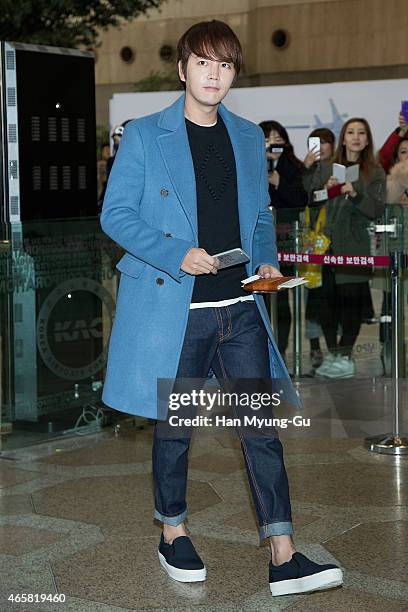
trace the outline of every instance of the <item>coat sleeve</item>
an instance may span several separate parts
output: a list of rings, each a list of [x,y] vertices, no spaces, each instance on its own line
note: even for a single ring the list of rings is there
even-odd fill
[[[396,145],[401,139],[399,135],[399,128],[391,133],[381,148],[379,152],[379,160],[384,170],[388,172],[392,164],[392,157],[394,149]]]
[[[308,196],[308,204],[313,200],[313,195],[314,187],[315,173],[317,164],[315,164],[309,168],[305,168],[305,169],[302,175],[302,181],[303,187],[306,192]]]
[[[259,143],[260,168],[259,173],[259,210],[253,238],[253,248],[252,273],[255,273],[259,266],[266,264],[270,264],[279,269],[278,256],[276,242],[276,232],[273,214],[269,207],[270,201],[268,186],[267,161],[265,153],[264,135],[260,128],[257,135]]]
[[[100,220],[103,231],[133,256],[168,274],[180,282],[184,274],[180,267],[185,256],[190,249],[195,246],[193,242],[166,236],[165,233],[147,224],[140,216],[140,206],[144,190],[145,172],[145,159],[143,143],[137,123],[133,121],[127,125],[111,171],[105,196]]]
[[[324,189],[325,186],[332,173],[332,164],[326,161],[322,161],[315,164],[311,169],[306,171],[306,183],[304,180],[304,187],[307,188],[309,195],[309,205],[313,205],[313,195],[314,191],[320,190]],[[316,204],[320,206],[321,202]]]
[[[316,207],[320,208],[322,201],[314,202],[314,192],[320,190],[324,189],[325,185],[331,174],[331,166],[326,162],[321,162],[319,161],[313,165],[310,169],[306,169],[302,175],[302,180],[303,186],[308,196],[308,203],[309,207]]]
[[[350,200],[354,205],[354,209],[369,219],[376,219],[384,213],[386,204],[386,179],[384,171],[381,167],[376,167],[372,172],[367,181],[360,180],[354,184],[357,194],[355,198],[350,196]]]

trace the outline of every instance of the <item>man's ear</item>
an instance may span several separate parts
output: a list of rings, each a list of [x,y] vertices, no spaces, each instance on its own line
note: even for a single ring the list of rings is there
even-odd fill
[[[178,63],[178,70],[179,78],[182,82],[186,82],[186,79],[182,69],[182,66],[181,59]]]

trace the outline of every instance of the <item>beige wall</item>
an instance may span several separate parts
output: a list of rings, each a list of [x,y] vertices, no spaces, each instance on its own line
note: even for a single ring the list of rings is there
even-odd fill
[[[340,0],[329,2],[311,3],[287,6],[264,7],[251,13],[249,27],[251,32],[256,32],[256,44],[251,46],[249,71],[259,73],[311,70],[321,70],[405,64],[408,62],[408,4],[406,0]],[[291,35],[291,44],[283,51],[273,48],[270,42],[271,31],[277,27],[284,27]]]
[[[154,10],[119,29],[112,29],[101,34],[101,44],[97,51],[96,73],[97,91],[97,120],[99,124],[107,124],[107,102],[114,91],[134,91],[133,84],[149,75],[150,71],[172,73],[173,67],[159,58],[158,52],[163,43],[175,46],[182,33],[198,19],[222,18],[235,30],[243,45],[245,57],[245,68],[240,82],[247,85],[324,82],[338,80],[403,77],[408,74],[408,0],[305,0],[225,0],[221,1],[207,0],[167,0],[160,11]],[[272,32],[280,27],[289,33],[291,44],[284,50],[275,49],[271,43]],[[136,60],[131,64],[125,64],[118,54],[123,46],[130,46],[136,51]]]

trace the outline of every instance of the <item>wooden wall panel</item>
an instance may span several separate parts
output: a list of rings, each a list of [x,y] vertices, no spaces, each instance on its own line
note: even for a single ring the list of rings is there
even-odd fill
[[[148,76],[152,71],[168,73],[174,70],[173,66],[160,60],[158,53],[163,44],[175,45],[183,32],[191,25],[202,19],[218,18],[228,22],[238,35],[244,47],[245,70],[241,80],[242,86],[257,85],[324,82],[332,80],[352,80],[408,77],[408,0],[229,0],[221,4],[216,0],[168,0],[161,13],[153,12],[118,29],[111,29],[101,34],[101,45],[97,48],[96,78],[101,94],[97,99],[98,119],[107,118],[107,98],[115,91],[132,91],[134,83]],[[285,50],[277,50],[271,43],[271,35],[275,29],[286,29],[290,35],[290,44]],[[136,60],[131,64],[126,64],[119,58],[120,48],[128,45],[136,51]]]
[[[246,5],[237,0],[236,12],[228,14],[207,13],[205,18],[220,18],[230,23],[240,37],[246,53],[246,70],[248,75],[288,72],[323,70],[408,64],[408,0],[333,0],[285,3],[281,0],[279,6],[270,0],[270,6],[265,6],[268,0],[250,2]],[[170,17],[167,7],[166,17],[138,20],[126,25],[120,30],[111,30],[102,34],[96,69],[97,83],[129,82],[141,79],[152,70],[169,70],[167,66],[158,58],[158,50],[163,43],[175,44],[182,33],[201,17],[196,16]],[[271,43],[272,31],[280,28],[288,30],[291,41],[287,49],[278,51]],[[119,58],[120,48],[125,45],[135,48],[137,56],[134,64],[126,65]],[[243,6],[250,6],[250,10],[244,11]]]
[[[336,1],[260,8],[251,14],[251,27],[257,34],[257,44],[249,53],[251,71],[255,73],[331,69],[408,64],[408,0],[359,0],[338,0]],[[275,49],[270,42],[272,30],[279,28],[288,30],[291,40],[290,44],[286,50]]]

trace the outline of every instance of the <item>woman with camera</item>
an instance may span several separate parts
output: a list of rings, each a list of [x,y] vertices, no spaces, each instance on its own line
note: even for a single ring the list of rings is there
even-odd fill
[[[299,211],[307,205],[307,194],[302,183],[303,163],[296,157],[286,129],[276,121],[265,121],[259,125],[264,130],[268,164],[269,193],[271,205],[276,211],[277,245],[279,251],[294,252],[294,224],[299,218]],[[284,357],[287,348],[291,321],[291,315],[288,297],[290,292],[284,291],[279,293],[277,299],[278,337],[278,345],[280,352]],[[292,266],[281,266],[282,275],[289,275],[293,273]]]

